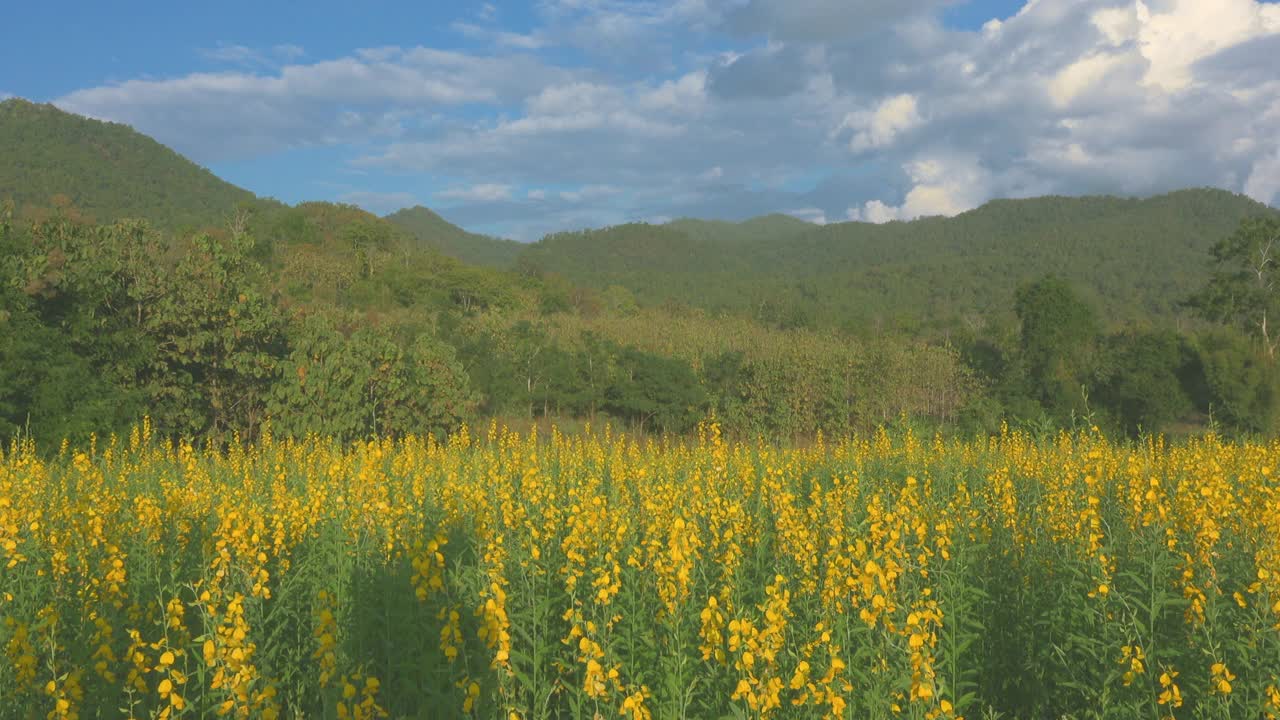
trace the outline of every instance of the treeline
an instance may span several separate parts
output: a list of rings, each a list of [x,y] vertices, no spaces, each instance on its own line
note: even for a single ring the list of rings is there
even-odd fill
[[[576,283],[599,288],[617,284],[632,291],[648,306],[672,302],[747,315],[764,324],[859,333],[893,331],[937,338],[992,318],[1011,319],[1011,298],[1019,285],[1052,271],[1069,282],[1106,317],[1130,323],[1173,322],[1182,314],[1180,303],[1207,280],[1206,254],[1214,241],[1229,234],[1243,219],[1275,211],[1246,197],[1219,190],[1197,188],[1146,199],[1109,197],[1049,197],[995,201],[955,217],[875,224],[850,222],[816,226],[769,216],[738,224],[683,220],[663,225],[636,223],[607,228],[553,234],[532,245],[516,261],[517,266],[560,274]]]
[[[1052,275],[1021,287],[1015,295],[1016,332],[992,330],[962,340],[966,363],[978,373],[987,389],[987,425],[997,417],[1011,418],[1030,427],[1056,428],[1077,424],[1098,425],[1133,435],[1204,426],[1235,433],[1274,434],[1280,427],[1280,371],[1275,356],[1278,343],[1273,321],[1280,309],[1280,221],[1272,214],[1244,220],[1235,232],[1214,244],[1208,282],[1197,292],[1184,298],[1182,304],[1202,320],[1189,332],[1179,332],[1170,327],[1130,326],[1106,332],[1096,309],[1065,281]]]
[[[997,432],[1003,422],[1038,431],[1087,424],[1127,433],[1192,432],[1211,424],[1229,432],[1275,432],[1280,396],[1275,362],[1277,302],[1272,253],[1280,225],[1271,215],[1249,220],[1214,246],[1208,283],[1182,303],[1200,317],[1184,331],[1155,324],[1108,327],[1090,297],[1056,276],[1024,284],[1008,298],[1010,323],[997,314],[973,330],[930,341],[899,332],[842,332],[765,324],[745,313],[715,312],[673,303],[648,307],[621,285],[592,290],[531,267],[502,271],[466,265],[442,255],[393,224],[350,206],[312,203],[235,213],[222,228],[191,234],[163,233],[145,222],[88,223],[71,208],[52,208],[21,222],[6,213],[0,234],[0,434],[29,433],[45,445],[124,429],[147,414],[161,433],[220,442],[253,436],[269,418],[276,433],[298,436],[315,433],[342,438],[445,432],[462,422],[487,419],[611,422],[640,432],[681,433],[713,414],[730,434],[801,439],[821,430],[836,435],[901,422],[963,434]]]
[[[463,265],[430,249],[389,223],[350,206],[313,203],[235,214],[221,229],[187,235],[165,234],[144,221],[89,223],[70,208],[44,209],[22,223],[6,213],[0,235],[0,434],[28,433],[46,445],[122,430],[147,414],[160,433],[219,441],[252,437],[269,418],[277,433],[299,435],[313,432],[342,438],[439,432],[484,418],[610,421],[641,432],[685,432],[714,412],[730,432],[798,437],[822,427],[836,432],[906,416],[950,423],[979,390],[956,351],[893,337],[869,344],[809,331],[780,331],[738,317],[714,316],[692,309],[645,310],[621,287],[598,291],[573,286],[557,276],[503,272]]]

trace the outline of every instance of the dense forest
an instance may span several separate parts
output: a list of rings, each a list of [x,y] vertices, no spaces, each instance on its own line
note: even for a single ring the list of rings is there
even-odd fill
[[[524,246],[515,241],[470,233],[448,222],[438,214],[427,208],[416,206],[399,211],[387,216],[388,220],[443,254],[471,264],[506,270],[513,267]]]
[[[124,430],[146,413],[160,432],[218,442],[255,436],[268,420],[276,434],[354,437],[444,432],[465,421],[613,422],[640,432],[683,433],[713,413],[729,433],[795,439],[904,422],[959,433],[997,432],[1002,422],[1042,431],[1084,423],[1127,432],[1272,432],[1280,421],[1275,353],[1279,296],[1271,250],[1280,227],[1276,211],[1225,191],[1192,190],[1146,199],[1056,197],[994,202],[961,216],[882,225],[846,223],[821,227],[776,214],[741,223],[693,220],[556,234],[529,245],[469,233],[422,207],[381,218],[346,204],[306,203],[291,207],[242,191],[129,128],[11,99],[0,105],[0,435],[30,434],[46,445]]]
[[[80,215],[104,222],[125,218],[144,218],[175,230],[188,230],[219,224],[230,209],[240,204],[271,204],[229,183],[150,138],[123,125],[96,121],[64,112],[52,106],[35,104],[21,99],[11,99],[0,103],[0,197],[13,201],[21,210],[53,204],[74,208]]]
[[[599,287],[622,285],[655,304],[673,301],[718,310],[748,313],[765,323],[836,328],[851,332],[889,327],[934,334],[981,323],[994,316],[1011,318],[1010,298],[1020,284],[1052,272],[1071,282],[1113,322],[1141,323],[1174,321],[1180,316],[1181,302],[1207,279],[1209,248],[1246,218],[1272,211],[1247,197],[1207,189],[1182,191],[1143,200],[1111,197],[1054,197],[995,201],[953,218],[932,218],[879,225],[851,222],[820,226],[765,217],[739,224],[678,221],[665,225],[632,224],[597,230],[555,234],[531,246],[517,261],[530,269],[561,274],[574,282]]]

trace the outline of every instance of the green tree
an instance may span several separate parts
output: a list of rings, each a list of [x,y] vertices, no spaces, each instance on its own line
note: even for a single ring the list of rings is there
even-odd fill
[[[95,368],[91,359],[77,352],[68,335],[56,325],[45,324],[37,313],[37,300],[22,290],[30,285],[20,270],[23,245],[29,245],[30,237],[20,237],[13,231],[11,208],[0,207],[0,441],[20,431],[29,433],[41,447],[54,448],[64,439],[83,443],[92,432],[119,431],[138,418],[140,411],[136,396],[114,385]]]
[[[166,292],[155,301],[145,321],[145,332],[157,342],[157,353],[146,374],[143,388],[168,430],[188,436],[203,435],[225,438],[235,431],[251,434],[263,420],[266,398],[279,370],[277,361],[283,353],[283,317],[255,279],[261,270],[249,256],[255,242],[247,233],[235,232],[222,241],[206,234],[196,235],[167,282]]]
[[[439,434],[455,428],[474,409],[466,375],[450,347],[427,335],[419,336],[406,348],[402,348],[385,328],[365,326],[346,336],[327,318],[312,315],[296,325],[289,340],[290,351],[283,363],[281,378],[272,391],[269,406],[275,428],[283,434],[299,436],[312,432],[348,440],[376,435]]]
[[[1209,408],[1215,421],[1236,432],[1259,433],[1274,432],[1280,419],[1280,387],[1273,363],[1257,344],[1238,331],[1227,329],[1216,329],[1199,336],[1198,342],[1205,383],[1207,387]]]
[[[702,415],[706,399],[704,391],[691,367],[684,361],[644,352],[634,348],[624,349],[619,358],[619,372],[608,394],[607,411],[636,423],[643,430],[651,424],[662,431],[677,433],[686,432],[696,424]]]
[[[1067,282],[1052,276],[1048,276],[1020,288],[1016,294],[1015,309],[1021,325],[1021,359],[1032,395],[1058,421],[1065,421],[1074,415],[1082,415],[1088,411],[1085,389],[1089,386],[1099,328],[1097,318],[1091,306],[1082,300]]]
[[[475,401],[470,389],[467,375],[458,361],[454,348],[426,334],[419,336],[406,348],[396,369],[398,382],[388,385],[388,398],[382,412],[379,430],[383,435],[430,434],[440,436],[455,429],[474,411]]]
[[[1214,270],[1207,285],[1188,303],[1209,319],[1237,327],[1257,337],[1268,358],[1274,358],[1280,338],[1276,325],[1280,320],[1280,217],[1251,217],[1243,221],[1234,233],[1216,243],[1211,250],[1214,260]]]
[[[718,418],[724,426],[742,431],[750,429],[756,424],[750,411],[751,388],[754,377],[751,365],[742,351],[728,350],[716,354],[703,362],[702,375],[709,401]]]
[[[1159,432],[1192,409],[1192,402],[1186,387],[1195,368],[1194,352],[1179,335],[1171,331],[1155,332],[1127,332],[1108,337],[1095,398],[1111,413],[1122,430],[1131,436],[1143,431],[1154,433]]]

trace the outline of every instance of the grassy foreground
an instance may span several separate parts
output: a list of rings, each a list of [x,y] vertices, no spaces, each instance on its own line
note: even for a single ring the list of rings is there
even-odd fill
[[[0,460],[0,717],[610,718],[829,717],[1243,718],[1280,717],[1280,444],[1233,444],[1211,438],[1179,444],[1118,445],[1092,433],[1037,442],[1015,433],[966,444],[886,434],[799,449],[723,442],[710,425],[692,443],[641,443],[608,433],[536,438],[490,428],[481,439],[462,432],[443,445],[426,438],[342,446],[323,441],[271,441],[220,453],[153,441],[144,427],[131,437],[43,459],[31,447],[12,445]]]

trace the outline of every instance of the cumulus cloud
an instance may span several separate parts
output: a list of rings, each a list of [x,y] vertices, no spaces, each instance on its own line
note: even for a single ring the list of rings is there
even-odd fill
[[[900,94],[882,100],[873,110],[853,113],[846,116],[840,129],[851,129],[854,133],[850,145],[851,149],[856,152],[884,147],[891,144],[897,136],[920,126],[924,122],[919,112],[917,97],[910,94]]]
[[[1196,185],[1215,185],[1245,192],[1264,202],[1277,202],[1277,140],[1280,136],[1280,84],[1269,64],[1280,35],[1277,7],[1248,0],[1224,0],[1212,4],[1187,0],[1123,3],[1110,0],[1090,0],[1073,4],[1032,2],[1013,18],[989,23],[980,33],[944,32],[922,66],[898,76],[930,110],[907,124],[914,128],[905,141],[892,119],[912,116],[904,100],[894,113],[881,99],[883,114],[863,108],[848,115],[841,128],[853,130],[850,150],[896,156],[909,185],[900,197],[863,198],[848,211],[849,218],[879,222],[967,210],[990,198],[1047,193],[1109,192],[1147,194]],[[895,70],[889,61],[877,77],[863,78],[859,89],[873,88]]]
[[[660,83],[608,84],[583,80],[547,86],[527,98],[520,116],[456,129],[437,138],[393,143],[360,161],[362,166],[387,168],[403,172],[464,172],[478,177],[504,175],[531,184],[547,181],[581,184],[609,184],[624,178],[658,171],[676,161],[671,149],[682,146],[691,121],[699,117],[705,107],[705,73],[696,72]]]
[[[1254,164],[1247,179],[1244,184],[1244,193],[1252,197],[1273,203],[1280,199],[1280,149],[1267,156],[1260,157]]]
[[[317,144],[350,144],[354,168],[447,190],[434,195],[459,221],[499,226],[522,238],[557,228],[689,215],[734,218],[784,211],[818,221],[853,219],[873,222],[963,212],[992,198],[1055,193],[1155,193],[1188,186],[1215,185],[1280,203],[1280,5],[1252,0],[1030,0],[1016,13],[967,31],[946,26],[942,0],[540,0],[530,27],[505,27],[496,7],[480,9],[451,29],[479,48],[468,52],[420,48],[367,48],[330,60],[266,49],[277,65],[254,64],[237,45],[220,48],[230,70],[86,88],[55,101],[64,108],[131,124],[205,163]]]
[[[712,66],[709,78],[711,91],[723,98],[729,99],[752,98],[782,98],[804,90],[809,70],[815,69],[820,61],[814,54],[801,48],[776,45],[752,51],[744,54],[725,57]]]
[[[196,73],[168,79],[139,79],[76,91],[53,101],[61,108],[93,117],[126,123],[205,163],[238,159],[298,146],[393,139],[401,134],[406,120],[465,106],[517,102],[543,86],[570,77],[573,73],[525,56],[488,56],[420,47],[406,48],[391,47],[362,50],[346,57],[305,64],[291,64],[264,73],[246,70]]]
[[[850,208],[846,215],[853,220],[872,222],[885,222],[891,220],[905,220],[934,215],[954,215],[973,208],[990,197],[992,179],[988,170],[974,157],[964,155],[942,156],[924,158],[906,164],[903,169],[912,181],[912,187],[900,205],[892,206],[878,200],[867,201],[862,208]]]

